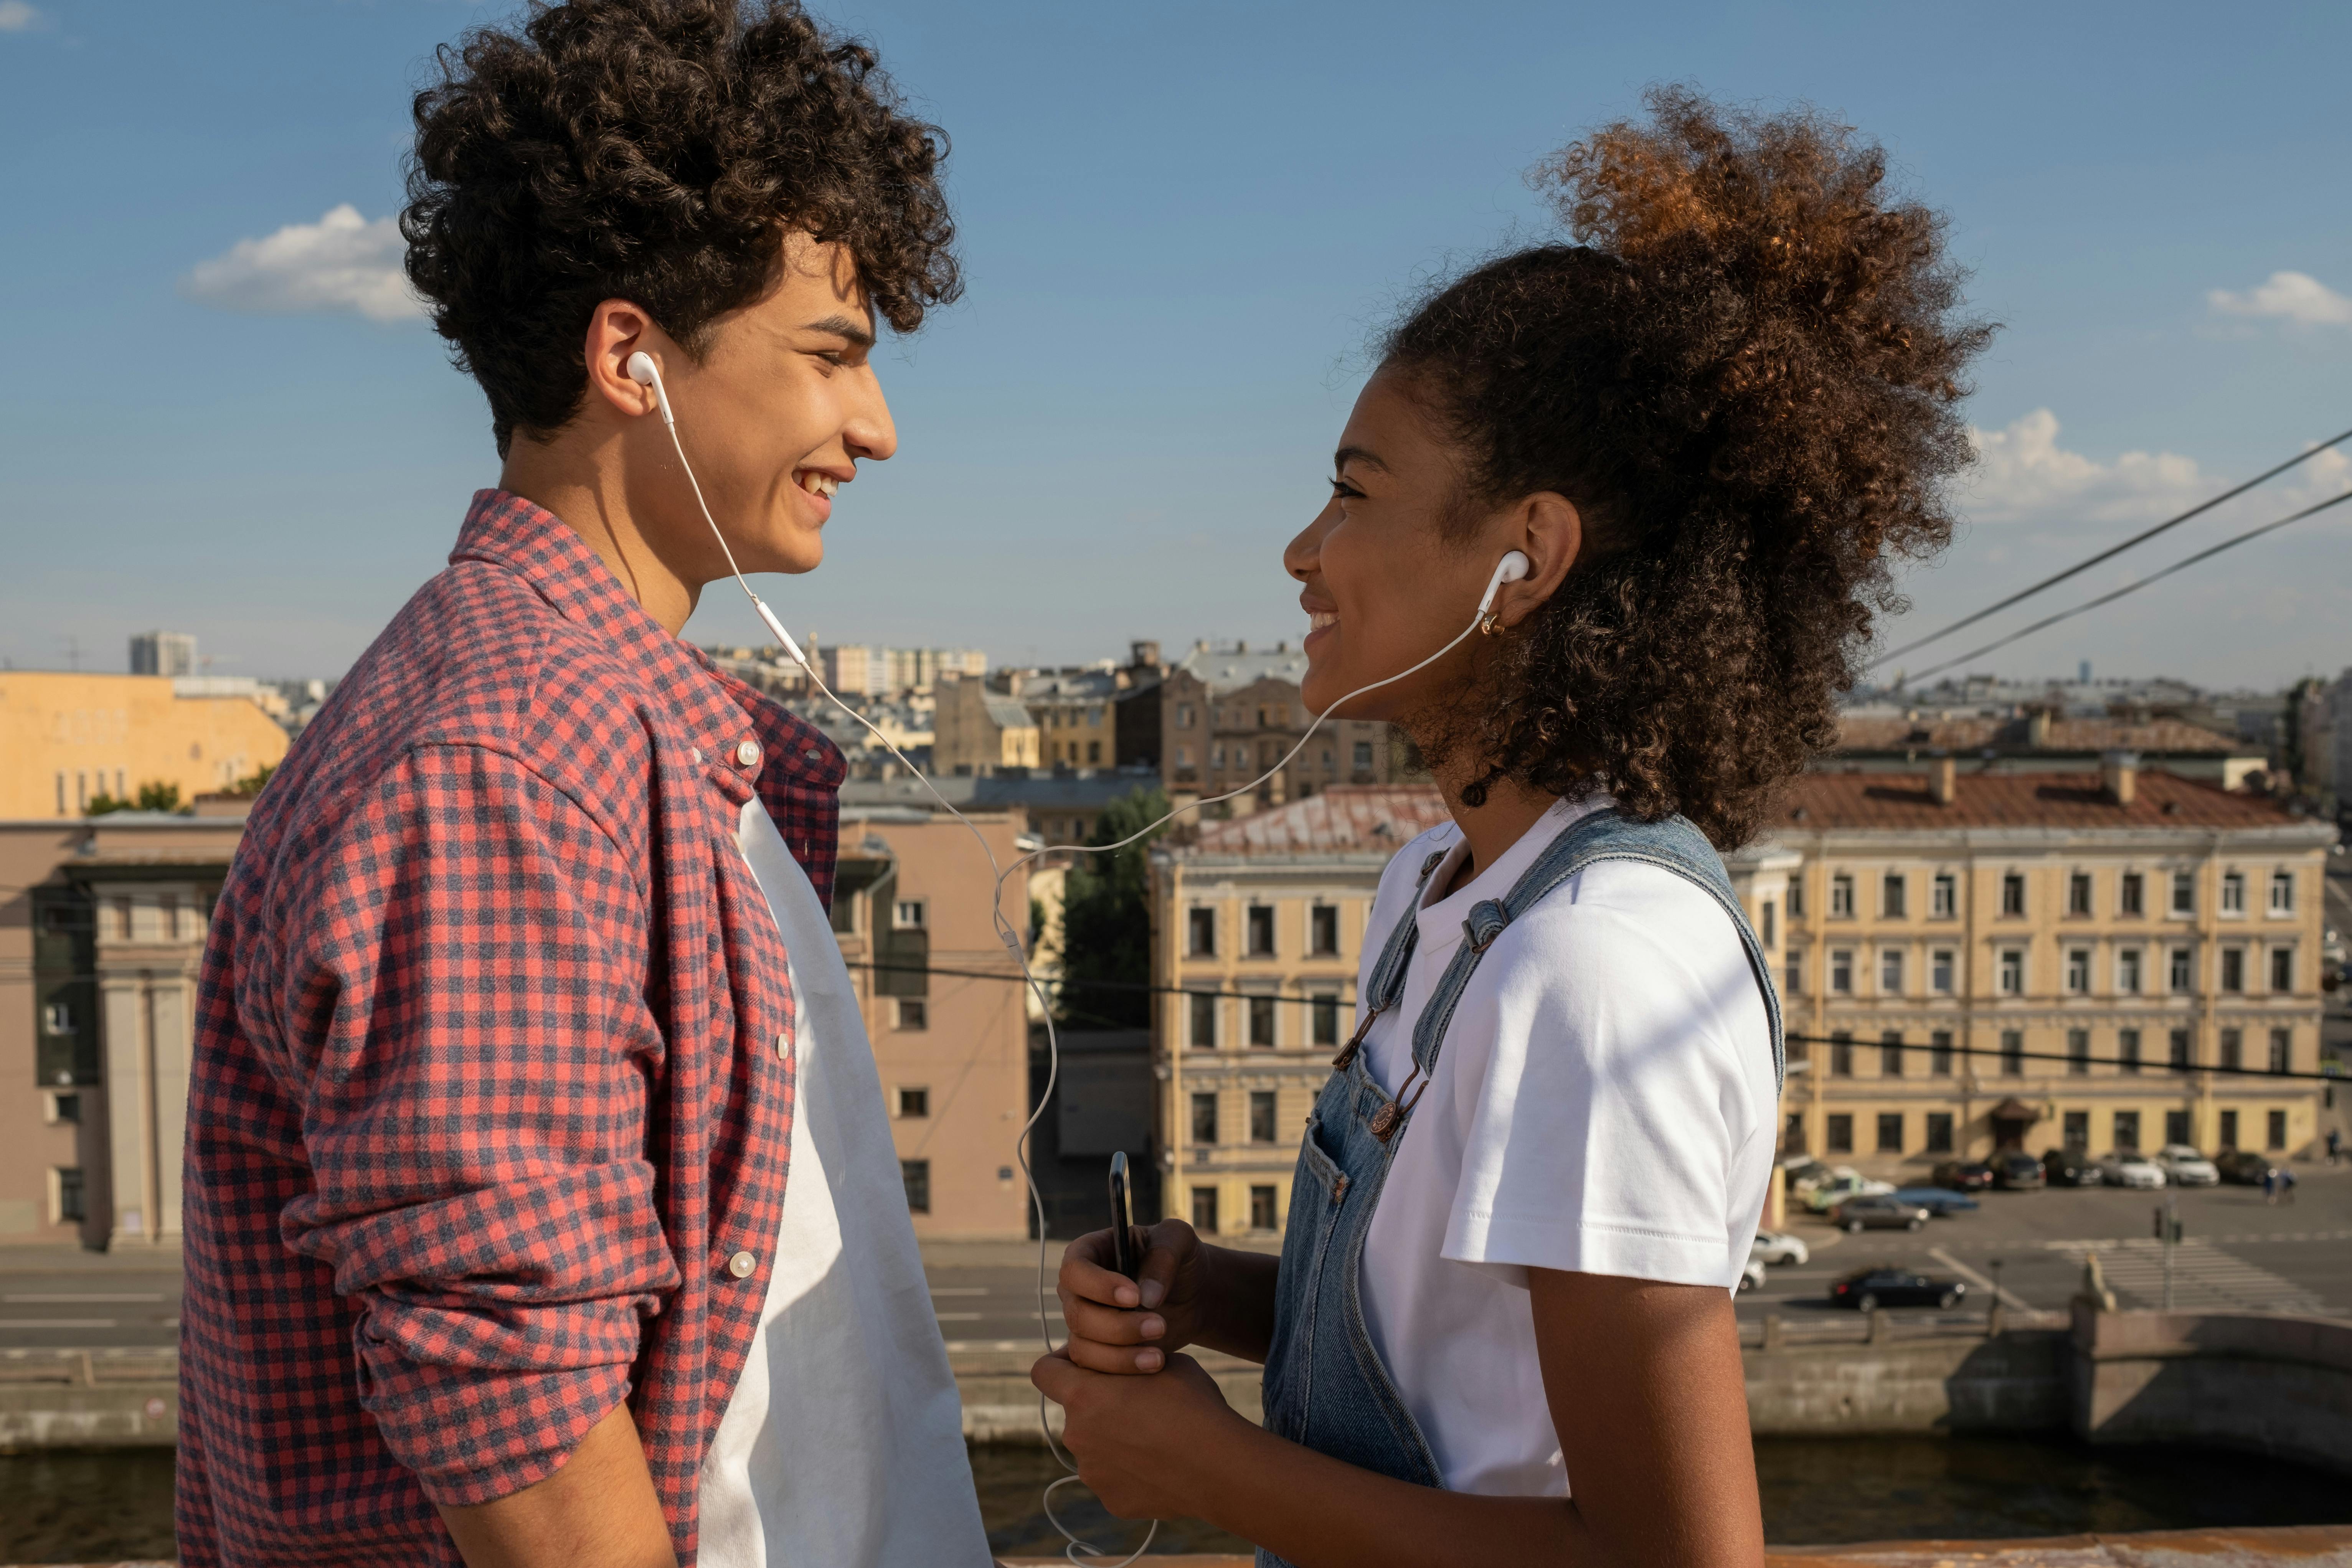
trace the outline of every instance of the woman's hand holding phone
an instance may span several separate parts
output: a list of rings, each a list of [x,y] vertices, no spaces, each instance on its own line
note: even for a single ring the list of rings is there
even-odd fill
[[[1078,1366],[1105,1373],[1144,1374],[1160,1372],[1169,1354],[1200,1339],[1215,1295],[1213,1259],[1218,1249],[1202,1246],[1190,1224],[1170,1218],[1137,1230],[1144,1247],[1135,1279],[1119,1275],[1114,1268],[1114,1233],[1109,1227],[1077,1238],[1066,1247],[1056,1284],[1069,1336],[1065,1354]]]

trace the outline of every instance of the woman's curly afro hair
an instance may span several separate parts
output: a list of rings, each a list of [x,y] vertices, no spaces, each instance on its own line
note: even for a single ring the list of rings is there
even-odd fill
[[[1463,454],[1468,480],[1463,512],[1552,490],[1578,505],[1586,527],[1583,554],[1549,603],[1497,644],[1476,710],[1427,737],[1433,753],[1476,758],[1486,771],[1468,789],[1473,805],[1501,778],[1559,795],[1603,779],[1622,808],[1649,820],[1679,811],[1727,849],[1748,838],[1779,785],[1834,739],[1834,694],[1851,685],[1876,610],[1894,607],[1888,555],[1928,556],[1949,541],[1942,481],[1969,460],[1961,373],[1992,329],[1958,318],[1959,272],[1944,259],[1939,216],[1885,197],[1884,153],[1810,111],[1762,118],[1725,110],[1682,88],[1651,91],[1648,124],[1616,123],[1569,147],[1536,173],[1579,245],[1529,249],[1486,263],[1427,298],[1385,341],[1383,365],[1402,374]]]
[[[596,304],[618,297],[643,306],[689,354],[704,351],[715,320],[760,298],[775,279],[788,226],[849,248],[875,310],[900,332],[916,330],[928,308],[959,294],[952,224],[937,178],[946,140],[936,128],[905,115],[868,47],[831,38],[791,0],[572,0],[534,5],[520,31],[478,28],[438,54],[439,79],[415,96],[416,139],[402,222],[409,280],[431,304],[436,328],[487,393],[502,456],[517,430],[543,438],[571,420],[586,392],[583,338]]]

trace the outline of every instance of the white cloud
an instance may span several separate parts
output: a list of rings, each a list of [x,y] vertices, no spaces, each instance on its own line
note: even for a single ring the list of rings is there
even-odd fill
[[[0,0],[0,32],[20,32],[31,30],[44,20],[42,14],[26,0]]]
[[[2273,273],[2265,282],[2243,293],[2224,289],[2210,289],[2208,296],[2210,308],[2219,314],[2282,320],[2298,326],[2352,326],[2352,299],[2332,289],[2309,275],[2284,269]]]
[[[223,255],[199,264],[181,282],[185,297],[225,310],[265,313],[353,311],[379,323],[414,320],[423,312],[401,269],[404,243],[394,217],[366,221],[353,206],[346,203],[330,210],[315,224],[290,224],[262,238],[240,240]]]
[[[2059,423],[2052,410],[2042,407],[1996,431],[1970,430],[1978,458],[1959,499],[1967,514],[1977,522],[2032,521],[2059,524],[2150,520],[2181,509],[2217,488],[2200,472],[2195,459],[2174,453],[2130,451],[2107,465],[2058,445]]]

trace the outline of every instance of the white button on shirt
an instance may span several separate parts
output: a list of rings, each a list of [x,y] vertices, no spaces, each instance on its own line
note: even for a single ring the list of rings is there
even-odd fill
[[[756,742],[746,739],[739,742],[735,750],[735,758],[740,766],[746,769],[755,768],[761,761],[761,752]]]
[[[757,1268],[757,1259],[751,1251],[738,1251],[730,1260],[728,1266],[730,1273],[738,1279],[748,1278]]]

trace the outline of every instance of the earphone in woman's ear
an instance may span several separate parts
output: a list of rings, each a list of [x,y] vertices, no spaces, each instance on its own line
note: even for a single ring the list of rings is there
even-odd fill
[[[1501,586],[1507,583],[1518,581],[1527,577],[1530,570],[1530,561],[1523,552],[1513,550],[1505,554],[1498,563],[1478,606],[1478,613],[1482,617],[1490,612]]]

